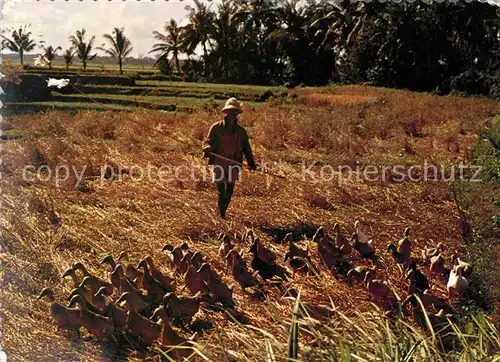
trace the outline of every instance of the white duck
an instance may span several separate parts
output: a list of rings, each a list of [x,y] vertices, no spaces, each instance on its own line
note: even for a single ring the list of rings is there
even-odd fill
[[[356,220],[354,224],[359,243],[366,243],[372,246],[373,242],[374,241],[361,231],[361,227],[360,222],[359,220]]]
[[[462,275],[463,269],[461,266],[455,265],[450,273],[447,285],[448,295],[450,295],[455,292],[461,294],[463,294],[468,287],[468,280]]]

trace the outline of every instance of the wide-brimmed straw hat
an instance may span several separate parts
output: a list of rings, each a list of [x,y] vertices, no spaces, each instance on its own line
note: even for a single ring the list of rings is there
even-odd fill
[[[236,98],[232,97],[227,100],[224,107],[222,109],[223,112],[227,110],[237,110],[239,114],[243,112],[242,107],[242,103],[239,102]]]

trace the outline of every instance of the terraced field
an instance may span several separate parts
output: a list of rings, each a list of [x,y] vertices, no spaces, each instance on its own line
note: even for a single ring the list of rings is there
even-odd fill
[[[272,97],[287,97],[286,88],[274,87],[240,85],[197,83],[166,81],[139,80],[123,77],[92,75],[85,76],[72,72],[60,73],[48,71],[36,73],[28,71],[28,74],[37,75],[44,79],[51,77],[58,79],[67,77],[71,79],[71,84],[61,91],[53,90],[49,100],[41,102],[6,102],[6,114],[26,113],[44,110],[59,110],[70,111],[74,109],[130,111],[139,108],[153,109],[165,111],[191,112],[197,109],[212,109],[219,108],[228,97],[236,97],[252,108],[257,108]],[[126,80],[134,85],[118,85],[105,83]],[[99,79],[99,84],[90,84]]]

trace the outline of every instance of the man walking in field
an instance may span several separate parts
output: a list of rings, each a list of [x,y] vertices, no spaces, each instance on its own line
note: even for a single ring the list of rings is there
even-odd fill
[[[213,166],[213,178],[217,186],[218,192],[218,205],[220,216],[224,218],[234,190],[235,183],[239,178],[244,155],[251,170],[256,170],[256,166],[254,160],[247,132],[237,121],[237,117],[242,111],[240,102],[235,98],[231,98],[227,100],[222,111],[225,115],[223,120],[215,123],[211,126],[207,137],[204,142],[203,149],[204,156],[208,158],[208,163]]]

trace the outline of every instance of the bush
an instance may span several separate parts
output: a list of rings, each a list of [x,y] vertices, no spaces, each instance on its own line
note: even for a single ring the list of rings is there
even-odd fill
[[[266,90],[261,94],[260,99],[262,101],[266,101],[271,97],[274,95],[273,91],[272,91],[268,89],[269,90]]]
[[[159,70],[162,75],[167,75],[167,76],[172,74],[172,67],[168,58],[165,57],[161,59],[156,64],[156,68]]]
[[[451,78],[451,89],[468,94],[489,95],[491,89],[494,82],[494,78],[490,75],[486,73],[477,71],[472,69],[473,70],[468,70],[456,76]]]

